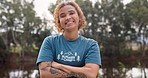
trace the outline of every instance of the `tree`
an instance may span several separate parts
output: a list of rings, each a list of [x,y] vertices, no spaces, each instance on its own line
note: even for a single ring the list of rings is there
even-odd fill
[[[131,20],[131,24],[134,29],[137,30],[135,34],[137,38],[140,38],[141,49],[140,52],[142,52],[142,56],[146,55],[145,54],[146,41],[148,37],[148,17],[147,19],[148,15],[148,1],[146,0],[133,0],[132,2],[126,5],[127,9],[125,9],[129,12],[130,16],[129,16]]]
[[[0,35],[0,62],[2,62],[2,63],[6,61],[7,55],[8,53],[6,51],[6,47],[4,43],[4,41]]]
[[[9,45],[13,44],[15,48],[16,47],[20,47],[22,48],[21,51],[23,52],[27,52],[31,51],[32,44],[37,42],[33,41],[37,39],[36,38],[34,34],[40,34],[41,31],[42,33],[42,29],[47,29],[42,27],[46,25],[47,24],[42,21],[44,20],[42,20],[38,17],[36,17],[36,12],[32,9],[34,8],[33,1],[29,2],[28,2],[25,0],[11,0],[13,1],[2,0],[1,2],[0,11],[1,9],[0,18],[0,29],[4,29],[5,31],[6,32],[2,35],[4,35],[3,37],[5,41],[4,41],[7,47],[7,49],[10,49],[11,46]]]

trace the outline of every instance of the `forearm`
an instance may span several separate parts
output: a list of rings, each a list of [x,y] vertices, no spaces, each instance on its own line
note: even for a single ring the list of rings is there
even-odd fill
[[[62,65],[61,67],[63,71],[65,69],[70,71],[71,72],[70,75],[75,76],[79,78],[96,78],[97,74],[94,73],[96,72],[93,72],[92,68],[86,67],[75,67],[66,65]]]
[[[45,69],[40,69],[40,78],[56,78],[53,74],[52,75],[50,71],[51,67],[49,67]]]
[[[66,78],[68,74],[68,73],[65,72],[56,68],[51,67],[51,62],[44,62],[39,65],[40,74],[40,78]]]
[[[80,78],[96,78],[97,75],[99,70],[99,66],[95,64],[88,64],[83,67],[75,67],[67,65],[65,65],[57,63],[57,64],[54,62],[55,63],[54,66],[59,69],[68,71],[69,72],[71,73],[68,75],[74,76]],[[53,65],[53,64],[52,63],[52,65]]]

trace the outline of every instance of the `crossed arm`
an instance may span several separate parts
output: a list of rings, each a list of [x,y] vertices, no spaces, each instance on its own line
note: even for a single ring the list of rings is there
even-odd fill
[[[52,62],[43,62],[39,64],[40,76],[40,78],[64,78],[72,76],[74,76],[78,78],[96,78],[97,75],[99,70],[99,65],[95,64],[89,63],[82,67],[75,67],[67,65],[65,65],[55,62],[50,63]]]
[[[40,78],[66,78],[68,76],[68,72],[67,74],[66,72],[53,67],[51,67],[51,62],[43,62],[39,64]]]

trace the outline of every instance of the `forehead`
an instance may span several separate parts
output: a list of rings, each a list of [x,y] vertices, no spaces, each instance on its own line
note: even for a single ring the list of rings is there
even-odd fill
[[[60,7],[59,13],[69,12],[67,11],[72,10],[76,11],[75,7],[71,5],[67,5],[63,6],[61,9]]]

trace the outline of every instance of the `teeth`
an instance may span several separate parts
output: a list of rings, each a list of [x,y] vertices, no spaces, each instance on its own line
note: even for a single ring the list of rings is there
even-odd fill
[[[73,23],[75,21],[73,20],[67,20],[66,22],[65,20],[65,25],[69,23]]]
[[[65,24],[69,23],[73,23],[75,21],[68,21],[70,22],[66,22]]]

